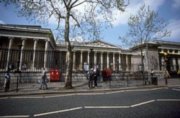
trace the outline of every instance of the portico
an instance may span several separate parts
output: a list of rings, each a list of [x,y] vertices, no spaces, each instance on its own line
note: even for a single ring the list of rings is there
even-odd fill
[[[115,46],[99,40],[96,40],[96,41],[79,44],[77,43],[79,42],[73,42],[72,44],[74,48],[73,49],[73,70],[74,72],[79,71],[83,71],[83,66],[84,64],[88,64],[90,68],[94,67],[92,66],[97,64],[101,71],[102,70],[105,68],[110,68],[114,71],[125,71],[130,70],[131,62],[131,58],[130,54],[122,54],[122,50],[119,48]],[[58,47],[62,50],[59,52],[64,54],[66,53],[66,49],[63,44],[58,44]],[[122,61],[120,60],[125,60],[125,63],[121,63]],[[66,60],[64,55],[63,60]],[[126,59],[121,59],[124,58]],[[123,66],[125,67],[122,67]]]
[[[48,30],[45,31],[37,30],[41,27],[34,27],[32,26],[31,28],[27,27],[18,27],[9,29],[9,27],[5,26],[0,30],[0,63],[1,61],[0,68],[2,70],[7,70],[8,66],[13,64],[13,67],[14,65],[16,69],[19,68],[19,70],[22,70],[22,66],[25,65],[28,70],[32,70],[41,69],[42,67],[47,68],[48,68],[47,61],[48,57],[47,56],[47,52],[54,49],[53,43],[49,36],[43,34],[42,32],[46,33],[50,31]],[[23,33],[22,30],[26,30],[26,33]],[[42,35],[39,34],[42,33]]]

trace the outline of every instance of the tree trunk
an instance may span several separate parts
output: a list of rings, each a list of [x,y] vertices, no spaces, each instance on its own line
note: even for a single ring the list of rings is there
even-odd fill
[[[68,50],[66,54],[66,61],[67,67],[66,68],[65,83],[65,88],[69,89],[73,88],[72,85],[72,51],[71,46],[69,41],[68,43]]]
[[[142,50],[143,46],[141,49],[141,69],[143,82],[145,83],[144,73],[144,69],[143,56],[143,48]]]
[[[66,61],[66,67],[65,82],[65,88],[69,89],[73,88],[72,85],[72,51],[71,44],[69,38],[69,28],[70,30],[69,26],[70,27],[69,23],[70,15],[70,10],[67,10],[67,13],[65,21],[65,32],[64,34],[65,42],[67,45],[65,46],[67,46]]]

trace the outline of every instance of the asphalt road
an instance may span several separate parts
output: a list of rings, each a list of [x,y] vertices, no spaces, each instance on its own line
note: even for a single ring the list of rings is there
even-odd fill
[[[41,95],[37,96],[25,96],[5,98],[0,98],[0,117],[8,117],[10,118],[15,117],[19,118],[22,117],[26,118],[26,117],[49,118],[121,118],[119,117],[126,118],[180,118],[180,87],[173,87],[171,88],[151,89],[147,89],[124,91],[114,91],[106,93],[87,93],[63,95],[51,95],[45,96]]]

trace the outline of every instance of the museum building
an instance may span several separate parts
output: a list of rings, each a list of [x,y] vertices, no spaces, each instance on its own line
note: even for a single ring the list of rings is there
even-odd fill
[[[180,42],[159,41],[155,41],[135,46],[129,49],[123,49],[118,46],[111,44],[101,40],[96,40],[94,41],[82,42],[72,41],[71,44],[73,48],[73,66],[73,73],[78,73],[76,72],[82,73],[85,65],[89,65],[90,68],[97,64],[101,71],[105,68],[111,68],[114,73],[125,72],[133,72],[142,70],[141,57],[141,49],[142,49],[144,69],[145,71],[149,71],[152,69],[158,71],[162,71],[165,67],[171,74],[176,74],[180,67]],[[39,71],[43,68],[49,70],[53,68],[59,69],[62,73],[65,72],[66,66],[66,51],[67,53],[66,43],[62,41],[56,43],[52,32],[50,29],[42,28],[41,26],[23,25],[9,25],[1,24],[0,27],[0,72],[6,71],[10,64],[15,68],[17,68],[25,72],[35,72]]]

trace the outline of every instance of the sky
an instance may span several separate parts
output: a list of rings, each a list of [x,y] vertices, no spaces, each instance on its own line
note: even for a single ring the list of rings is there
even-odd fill
[[[112,25],[113,27],[105,29],[103,29],[103,31],[101,35],[103,41],[116,45],[122,45],[120,40],[119,37],[120,36],[124,36],[128,30],[128,19],[130,15],[136,14],[136,13],[140,7],[144,4],[150,6],[151,9],[157,12],[158,12],[159,16],[165,20],[168,23],[167,28],[170,32],[171,30],[171,36],[163,40],[165,40],[177,42],[180,42],[180,0],[130,0],[129,5],[126,7],[125,12],[120,12],[116,10],[115,9],[112,13],[112,17],[115,19],[112,21]],[[49,20],[48,23],[44,24],[40,24],[33,21],[30,21],[23,17],[19,17],[18,13],[16,8],[12,6],[4,7],[0,2],[0,24],[12,24],[31,25],[40,25],[44,28],[50,28],[53,32],[57,23],[52,19]]]

